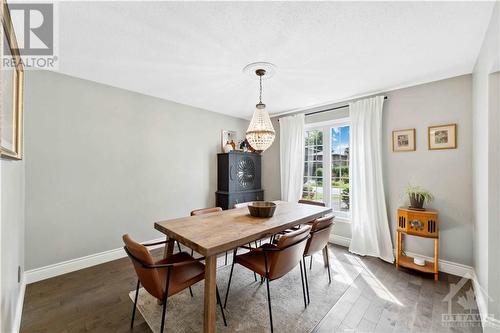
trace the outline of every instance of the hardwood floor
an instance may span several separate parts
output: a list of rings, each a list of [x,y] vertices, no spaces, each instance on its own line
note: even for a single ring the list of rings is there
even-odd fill
[[[461,278],[441,273],[439,282],[434,282],[431,275],[424,275],[403,269],[397,271],[394,266],[374,258],[362,258],[349,253],[344,247],[332,246],[330,250],[334,258],[359,269],[360,273],[343,295],[313,331],[317,333],[332,332],[481,332],[480,327],[470,328],[450,328],[441,326],[441,315],[448,312],[448,304],[442,300],[449,291],[449,284],[458,282]],[[118,260],[31,284],[27,286],[24,305],[21,332],[129,332],[130,317],[132,305],[128,293],[135,288],[136,277],[129,259],[124,258]],[[471,287],[469,281],[452,300],[451,306],[454,313],[464,312],[457,300]],[[152,332],[139,313],[136,317],[133,332]],[[322,265],[322,256],[316,255],[314,265]],[[153,251],[156,256],[162,255],[162,249]]]

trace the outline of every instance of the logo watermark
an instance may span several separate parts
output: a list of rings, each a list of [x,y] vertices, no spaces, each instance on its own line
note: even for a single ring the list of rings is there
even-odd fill
[[[8,31],[3,32],[3,41],[2,64],[3,68],[14,68],[20,60],[25,69],[57,69],[58,65],[58,17],[57,4],[52,2],[21,3],[9,2],[9,10],[17,46],[12,41],[10,44],[7,38]],[[11,55],[20,53],[20,59]]]
[[[463,276],[457,284],[450,284],[450,292],[441,300],[448,303],[448,312],[442,314],[442,326],[447,327],[481,327],[484,323],[481,318],[481,315],[478,309],[476,295],[471,285],[467,285],[469,289],[465,290],[467,282],[470,280],[472,281],[472,277],[468,273],[464,276]],[[453,299],[462,308],[458,311],[454,311],[453,306]],[[486,294],[484,290],[477,290],[476,293],[482,293],[488,301],[492,299]],[[487,316],[493,318],[493,315]]]

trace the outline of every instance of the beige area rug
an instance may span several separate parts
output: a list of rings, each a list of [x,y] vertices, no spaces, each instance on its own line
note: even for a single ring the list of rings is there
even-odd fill
[[[283,278],[271,282],[270,286],[274,331],[291,333],[296,332],[309,332],[314,328],[333,306],[360,272],[360,267],[337,259],[334,255],[330,256],[332,283],[328,284],[328,274],[323,262],[321,254],[314,257],[313,269],[308,271],[309,286],[311,301],[306,310],[304,306],[299,265]],[[228,327],[224,326],[219,307],[217,307],[217,332],[270,332],[266,287],[266,283],[255,282],[253,273],[240,265],[235,265],[227,307],[225,311]],[[188,289],[169,298],[167,306],[165,332],[202,332],[203,322],[203,309],[204,281],[192,286],[194,297],[190,296]],[[154,333],[160,330],[162,306],[158,305],[156,299],[141,288],[139,293],[138,304],[138,309]],[[220,257],[218,263],[217,282],[223,303],[231,265],[224,266],[224,258]],[[128,293],[133,302],[135,294],[134,290]],[[233,262],[230,255],[228,263]]]

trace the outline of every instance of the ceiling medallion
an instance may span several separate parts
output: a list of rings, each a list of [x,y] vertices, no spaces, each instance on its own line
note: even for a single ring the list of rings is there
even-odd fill
[[[275,137],[275,131],[268,113],[265,108],[266,105],[262,102],[262,81],[263,77],[268,75],[267,70],[263,67],[271,68],[274,75],[275,66],[269,63],[254,63],[245,67],[243,71],[248,71],[255,68],[254,73],[259,78],[259,102],[256,106],[254,113],[246,133],[246,138],[252,148],[259,152],[263,152],[271,146]]]

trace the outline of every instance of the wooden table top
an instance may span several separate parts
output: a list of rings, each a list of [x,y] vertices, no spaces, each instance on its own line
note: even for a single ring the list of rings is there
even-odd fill
[[[331,212],[331,208],[311,205],[276,201],[277,206],[274,216],[270,218],[258,218],[250,216],[247,207],[212,213],[204,215],[186,217],[157,222],[155,224],[155,229],[193,249],[204,256],[209,256],[224,252],[259,239],[265,238],[295,225],[308,222]]]

